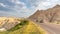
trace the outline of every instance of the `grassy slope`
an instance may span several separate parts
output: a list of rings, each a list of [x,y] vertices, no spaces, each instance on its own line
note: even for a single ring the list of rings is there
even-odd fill
[[[1,33],[0,34],[45,34],[45,31],[44,31],[39,27],[32,22],[30,21],[28,24],[21,28],[17,30],[8,32],[9,31]]]

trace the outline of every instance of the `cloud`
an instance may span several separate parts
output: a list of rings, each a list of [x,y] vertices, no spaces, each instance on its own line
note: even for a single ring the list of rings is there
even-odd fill
[[[1,2],[0,5],[1,3],[0,12],[1,16],[0,14],[1,17],[2,15],[5,16],[13,16],[11,15],[15,16],[18,16],[18,18],[20,14],[20,17],[26,16],[25,17],[29,14],[25,12],[30,10],[26,7],[25,3],[17,0],[12,1],[8,0],[8,3],[10,4],[4,3],[0,1]],[[14,4],[12,5],[11,7],[10,2]],[[5,0],[3,0],[3,1],[4,1]],[[7,7],[8,6],[10,7]]]
[[[20,2],[19,0],[12,0],[10,1],[18,5],[21,4],[25,5],[24,4],[24,2]]]
[[[37,12],[35,11],[39,9],[42,10],[46,10],[46,9],[54,7],[55,5],[60,4],[60,0],[25,0],[25,3],[27,4],[27,8],[28,6],[30,11],[31,9],[30,14],[30,15],[34,13],[35,12]],[[23,0],[23,1],[24,1],[24,0]]]
[[[1,0],[3,1],[0,0],[0,14],[3,15],[7,16],[5,15],[10,16],[8,15],[13,16],[26,17],[27,17],[31,15],[36,12],[36,10],[40,9],[41,10],[45,10],[49,8],[51,8],[57,4],[60,4],[60,0]]]
[[[49,8],[51,8],[55,6],[56,4],[60,4],[60,1],[59,3],[60,0],[45,0],[46,1],[42,0],[44,1],[41,0],[39,4],[39,1],[37,5],[39,6],[35,7],[36,9],[45,10]]]
[[[1,7],[6,7],[7,5],[2,4],[4,3],[0,3],[0,7],[3,6]]]
[[[10,8],[8,7],[10,6],[3,4],[5,3],[0,3],[0,12],[4,11],[5,12],[9,12],[14,11]]]
[[[15,9],[16,11],[20,10],[25,9],[27,8],[24,2],[22,2],[18,0],[11,0],[10,2],[14,3],[16,5],[12,8]]]

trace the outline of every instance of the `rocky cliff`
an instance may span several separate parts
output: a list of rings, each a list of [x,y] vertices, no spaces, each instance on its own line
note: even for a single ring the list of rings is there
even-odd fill
[[[56,22],[60,22],[60,5],[57,5],[52,8],[50,8],[46,10],[37,10],[34,14],[29,17],[29,19],[34,21],[37,22],[43,22],[43,23],[47,22],[45,23],[50,22],[54,22],[52,23]]]

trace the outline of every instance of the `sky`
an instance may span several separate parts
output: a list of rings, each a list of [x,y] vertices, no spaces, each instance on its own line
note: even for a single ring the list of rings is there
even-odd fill
[[[60,0],[0,0],[0,16],[9,16],[22,17],[28,17],[36,12],[36,10],[39,10],[37,9],[41,10],[45,10],[49,8],[51,8],[58,4],[60,4]]]

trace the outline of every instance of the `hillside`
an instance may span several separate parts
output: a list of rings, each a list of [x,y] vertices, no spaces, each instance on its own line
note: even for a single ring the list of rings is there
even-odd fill
[[[57,5],[52,8],[50,8],[46,10],[37,10],[34,14],[29,17],[29,19],[34,21],[37,22],[43,22],[44,23],[51,22],[55,23],[56,22],[60,22],[60,5]]]
[[[22,17],[20,20],[20,18],[8,17],[10,18],[6,17],[0,17],[0,34],[46,34],[46,32],[41,28],[39,27],[41,26],[38,26],[33,22],[26,19],[22,19]]]
[[[19,18],[9,17],[10,18],[6,17],[0,17],[0,30],[6,30],[10,29],[16,25],[20,23]]]

